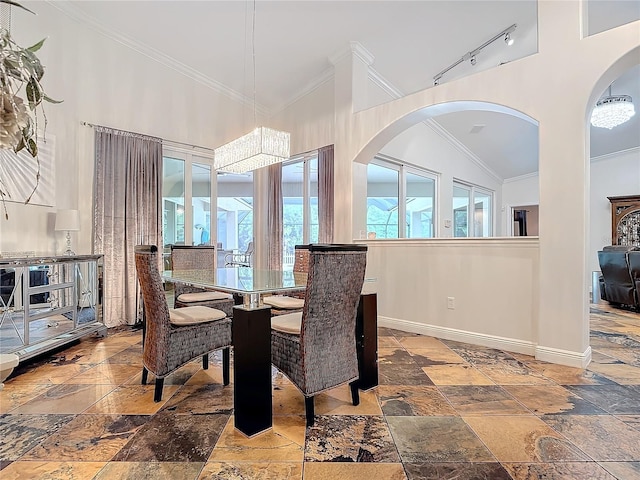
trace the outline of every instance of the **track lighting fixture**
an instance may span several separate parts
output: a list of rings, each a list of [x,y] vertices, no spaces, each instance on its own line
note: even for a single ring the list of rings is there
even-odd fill
[[[514,44],[514,40],[511,36],[509,32],[507,34],[506,32],[504,39],[505,43],[509,46],[511,46]]]
[[[506,44],[511,46],[514,42],[514,39],[510,34],[516,30],[518,24],[513,24],[502,31],[478,47],[466,53],[458,60],[434,76],[434,86],[439,84],[443,75],[464,61],[469,60],[471,64],[475,66],[477,62],[476,56],[483,49],[500,38],[504,38]]]

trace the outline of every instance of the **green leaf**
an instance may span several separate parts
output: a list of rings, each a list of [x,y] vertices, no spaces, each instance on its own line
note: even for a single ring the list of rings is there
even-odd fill
[[[63,100],[55,100],[49,97],[45,94],[43,97],[45,101],[50,102],[48,103],[58,104],[63,103]]]
[[[24,137],[25,136],[21,137],[19,142],[14,148],[15,153],[17,153],[21,151],[21,150],[25,148],[25,141]]]
[[[28,82],[26,88],[26,94],[31,110],[34,110],[36,106],[40,104],[42,100],[42,89],[37,80],[33,77],[31,77]]]
[[[39,50],[45,42],[46,38],[43,39],[30,47],[26,48],[28,49],[25,49],[33,53]]]
[[[41,63],[38,58],[34,54],[29,51],[25,49],[20,52],[22,58],[22,62],[24,69],[30,73],[30,76],[35,76],[38,81],[41,79],[44,74],[44,69]]]
[[[29,138],[27,141],[26,147],[27,151],[31,154],[32,157],[36,157],[38,153],[38,149],[36,143],[33,138]]]
[[[16,2],[12,0],[0,0],[0,3],[5,3],[14,6],[18,7],[31,13],[35,15],[35,13],[27,8]]]

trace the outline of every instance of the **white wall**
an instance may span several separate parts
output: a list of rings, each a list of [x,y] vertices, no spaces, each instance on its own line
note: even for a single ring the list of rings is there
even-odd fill
[[[509,226],[512,221],[511,212],[512,207],[520,205],[538,205],[540,196],[539,191],[539,177],[537,173],[505,180],[502,187],[502,204],[500,208],[500,221],[502,225],[502,231],[504,235],[508,235],[510,231]]]
[[[378,293],[378,311],[381,325],[408,331],[535,355],[537,338],[535,326],[538,314],[538,238],[522,238],[387,240],[363,241],[368,244],[367,277],[377,279],[373,286]],[[447,298],[454,297],[455,309],[448,309]]]
[[[601,157],[592,160],[590,176],[590,214],[591,226],[589,234],[588,271],[600,270],[596,251],[601,250],[603,246],[611,244],[611,204],[607,197],[613,196],[636,195],[640,194],[640,149],[631,150]]]
[[[272,117],[269,123],[275,127],[291,133],[291,154],[293,155],[310,151],[334,143],[334,127],[335,119],[333,106],[334,102],[334,82],[325,82],[311,92]]]
[[[613,196],[636,195],[640,193],[640,149],[635,149],[591,159],[590,167],[590,184],[589,207],[590,214],[589,245],[587,257],[587,272],[599,270],[597,251],[601,250],[603,246],[611,244],[611,205],[607,197]],[[503,188],[503,202],[504,222],[508,221],[510,208],[516,205],[535,205],[539,203],[539,178],[537,174],[518,179],[510,179],[505,182]],[[585,279],[585,287],[590,290],[591,286],[591,280],[589,276]],[[558,209],[563,210],[566,216],[572,213],[565,211],[559,204]],[[570,181],[567,181],[567,188],[571,188]],[[544,236],[544,231],[539,233]]]
[[[538,2],[538,53],[501,66],[448,82],[339,119],[350,134],[343,147],[336,149],[336,171],[345,175],[335,180],[339,189],[356,191],[348,171],[354,161],[366,163],[371,156],[407,127],[435,115],[465,108],[469,101],[508,107],[527,116],[539,124],[539,193],[540,203],[539,271],[535,281],[539,290],[538,313],[535,319],[536,358],[578,366],[586,366],[590,359],[588,309],[589,297],[584,284],[590,276],[587,272],[589,214],[588,115],[600,92],[617,77],[634,65],[640,64],[640,22],[633,22],[582,40],[582,2]],[[336,202],[336,238],[343,241],[354,237],[357,230],[351,222],[355,217],[348,209],[358,207],[355,202]],[[491,317],[476,313],[478,328],[491,323]],[[404,273],[400,270],[385,272],[401,285]],[[558,277],[558,264],[563,266],[560,281],[548,281]],[[440,268],[436,273],[447,279],[446,273]],[[473,281],[482,282],[487,277],[477,276]],[[548,75],[561,70],[564,75]],[[523,316],[513,321],[526,322]],[[339,200],[351,197],[343,194]]]
[[[0,251],[32,250],[49,253],[63,250],[64,232],[53,232],[54,214],[56,208],[79,208],[81,213],[81,231],[72,234],[75,250],[80,254],[91,250],[92,227],[93,129],[80,125],[83,121],[213,148],[243,132],[243,107],[208,87],[71,19],[47,2],[32,2],[28,6],[38,14],[34,15],[12,9],[12,33],[19,44],[30,45],[45,37],[46,41],[38,55],[45,67],[44,86],[49,97],[64,100],[60,105],[45,105],[48,122],[47,131],[55,135],[56,145],[56,207],[42,207],[12,203],[7,204],[9,219],[0,221]]]

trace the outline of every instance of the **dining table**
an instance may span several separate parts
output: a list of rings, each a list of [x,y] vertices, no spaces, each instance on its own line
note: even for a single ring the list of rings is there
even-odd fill
[[[306,290],[306,274],[289,270],[271,270],[252,267],[225,267],[212,270],[164,270],[163,281],[170,283],[180,283],[200,288],[216,290],[233,294],[236,304],[233,309],[232,326],[232,337],[234,361],[233,385],[234,391],[234,427],[249,437],[272,428],[271,323],[271,308],[261,300],[266,295]],[[377,344],[377,295],[370,287],[363,289],[357,310],[355,338],[357,348],[359,377],[358,388],[365,390],[378,386]],[[365,278],[365,286],[370,286],[375,279]]]

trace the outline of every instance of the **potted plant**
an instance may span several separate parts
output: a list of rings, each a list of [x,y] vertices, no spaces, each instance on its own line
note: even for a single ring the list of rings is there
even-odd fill
[[[38,106],[44,119],[43,132],[46,128],[46,118],[41,102],[61,103],[46,96],[41,83],[44,73],[44,68],[35,53],[44,45],[44,39],[29,47],[23,48],[16,43],[11,36],[9,29],[2,26],[0,30],[0,149],[10,149],[17,153],[25,149],[38,163],[35,188],[25,202],[29,202],[38,185],[40,165],[37,159],[38,151],[37,143],[38,129]],[[4,204],[5,198],[8,194],[4,180],[0,178],[0,195]],[[18,7],[31,13],[32,11],[12,0],[0,0],[0,2],[12,6]],[[5,205],[5,217],[7,217]]]

